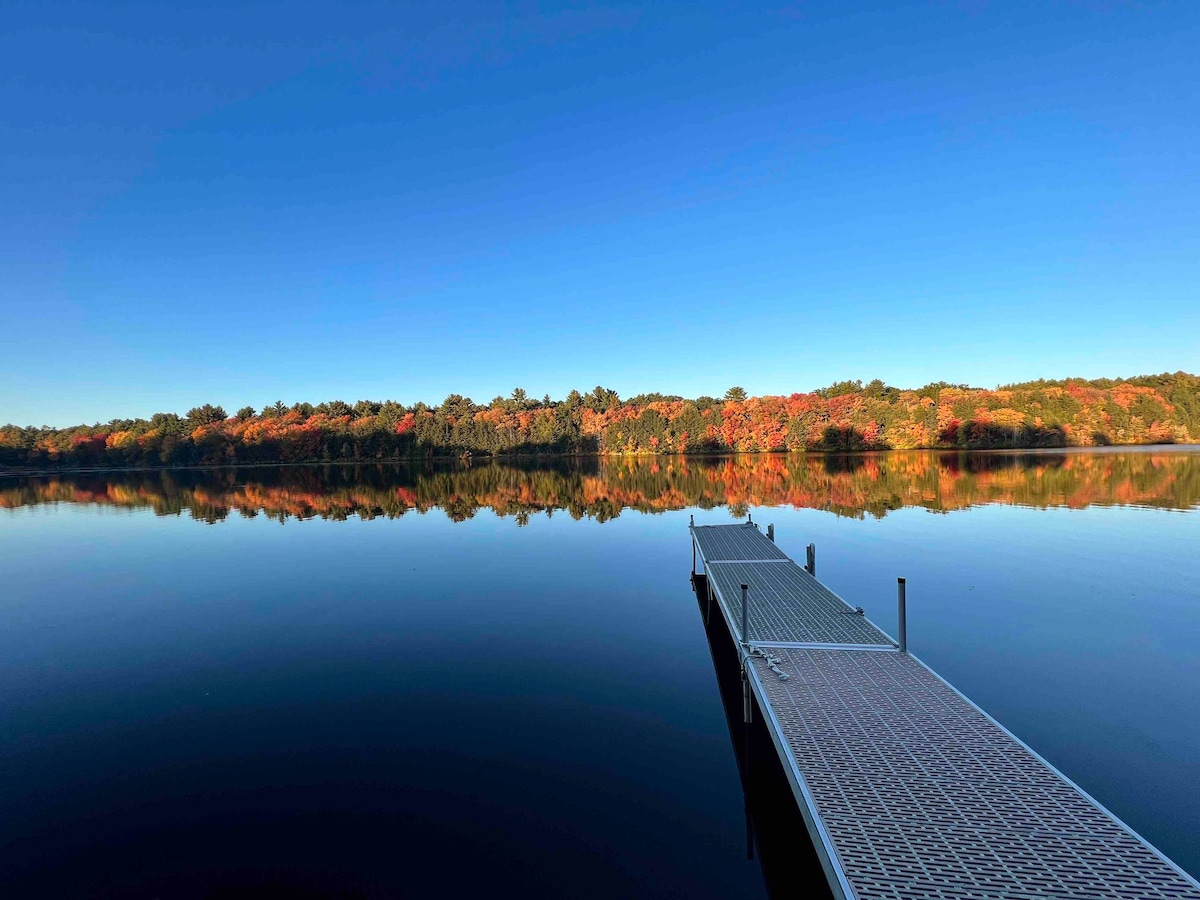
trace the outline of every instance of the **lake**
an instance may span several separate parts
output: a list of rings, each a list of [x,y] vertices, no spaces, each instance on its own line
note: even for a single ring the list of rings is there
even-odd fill
[[[743,790],[704,624],[691,591],[688,522],[774,522],[779,546],[797,560],[815,542],[819,578],[894,632],[896,576],[907,576],[910,649],[1193,875],[1200,875],[1200,460],[1195,447],[1025,453],[900,452],[846,456],[797,455],[121,472],[0,478],[0,804],[0,891],[4,896],[173,897],[288,896],[387,897],[519,892],[526,897],[767,897],[761,862],[747,859]]]

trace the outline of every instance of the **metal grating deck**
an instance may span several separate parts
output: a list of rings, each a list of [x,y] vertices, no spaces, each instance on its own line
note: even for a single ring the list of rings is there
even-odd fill
[[[788,557],[753,524],[713,526],[693,526],[691,530],[701,555],[709,562],[720,561],[774,559],[790,562]]]
[[[1152,898],[1200,898],[1200,892],[1162,857],[909,654],[821,650],[777,650],[778,666],[791,677],[783,682],[756,659],[758,683],[811,794],[856,896],[865,900],[964,900],[983,897],[1148,900]]]
[[[771,648],[782,678],[760,657],[749,656],[751,684],[836,897],[858,900],[1200,900],[1200,885],[910,654],[883,647],[856,649],[854,645],[891,642],[862,617],[847,616],[877,638],[829,625],[831,609],[847,605],[800,568],[763,553],[762,543],[775,547],[752,526],[693,526],[692,533],[731,635],[739,636],[741,582],[751,584],[751,637],[754,643],[776,641],[824,643],[826,648]],[[760,597],[768,603],[757,617],[755,601]],[[770,562],[720,562],[740,558]]]
[[[729,610],[735,633],[741,634],[741,583],[749,584],[749,631],[751,640],[762,642],[789,642],[893,645],[890,639],[807,572],[789,560],[764,564],[737,562],[708,562],[708,576],[721,601]]]

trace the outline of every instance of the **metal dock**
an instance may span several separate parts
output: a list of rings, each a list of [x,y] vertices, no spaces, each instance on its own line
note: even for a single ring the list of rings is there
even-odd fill
[[[871,622],[816,579],[814,548],[804,569],[793,563],[756,525],[690,526],[701,575],[694,580],[708,614],[718,608],[743,660],[747,718],[757,704],[793,792],[833,896],[842,900],[1068,900],[1200,900],[1200,884]]]

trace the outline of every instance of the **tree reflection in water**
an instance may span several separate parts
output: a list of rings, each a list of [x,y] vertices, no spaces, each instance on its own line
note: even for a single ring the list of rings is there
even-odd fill
[[[724,457],[669,456],[571,459],[463,464],[330,465],[98,472],[0,479],[0,507],[12,509],[40,504],[67,503],[151,509],[158,515],[190,514],[196,520],[215,524],[232,515],[330,519],[390,517],[439,510],[459,522],[486,508],[524,524],[531,515],[560,511],[605,522],[629,509],[648,514],[687,508],[728,507],[734,516],[755,505],[821,509],[849,517],[882,517],[895,508],[921,507],[942,513],[988,503],[1043,507],[1085,507],[1095,505],[1133,505],[1185,510],[1200,506],[1200,454],[1191,449],[1163,447],[1146,450],[991,453],[908,451],[839,455],[807,454],[748,454]]]

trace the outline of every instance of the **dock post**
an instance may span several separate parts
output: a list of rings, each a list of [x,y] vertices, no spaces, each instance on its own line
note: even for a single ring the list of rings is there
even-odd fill
[[[806,553],[807,559],[805,568],[808,573],[815,577],[815,559],[816,553],[815,548],[815,544],[811,543],[806,546]]]
[[[902,577],[897,578],[898,602],[898,650],[903,653],[907,652],[906,602],[906,579]]]
[[[741,613],[741,642],[746,648],[748,653],[749,645],[749,634],[748,629],[749,625],[748,608],[748,585],[742,582],[741,587],[742,606]]]
[[[693,581],[696,574],[696,568],[697,550],[695,540],[693,540],[693,550],[692,571]]]
[[[748,672],[747,668],[750,664],[749,619],[748,613],[749,599],[749,585],[742,582],[741,587],[742,608],[741,613],[742,670],[743,692],[743,717],[744,723],[749,724],[752,718],[751,696]]]
[[[773,523],[769,523],[767,527],[767,536],[770,541],[775,542],[775,528]]]

